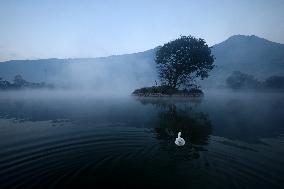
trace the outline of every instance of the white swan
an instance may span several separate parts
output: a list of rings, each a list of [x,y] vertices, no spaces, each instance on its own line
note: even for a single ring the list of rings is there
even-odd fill
[[[181,146],[185,145],[185,140],[184,139],[179,136],[181,136],[181,132],[178,133],[178,138],[176,138],[175,143],[177,146]]]

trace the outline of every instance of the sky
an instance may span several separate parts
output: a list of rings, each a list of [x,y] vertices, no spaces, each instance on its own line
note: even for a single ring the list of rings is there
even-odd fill
[[[210,46],[223,41],[234,34],[255,35],[275,42],[284,43],[284,0],[168,0],[0,0],[0,61],[15,59],[64,58],[97,57],[146,51],[183,35],[192,35],[196,37],[205,39]]]

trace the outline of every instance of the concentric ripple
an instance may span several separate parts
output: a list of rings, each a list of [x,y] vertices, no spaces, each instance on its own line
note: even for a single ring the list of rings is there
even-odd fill
[[[123,161],[129,161],[145,157],[150,158],[154,153],[156,148],[153,136],[148,132],[144,132],[144,129],[116,127],[117,128],[110,127],[111,131],[106,127],[86,132],[74,133],[70,133],[63,135],[59,135],[52,138],[46,137],[30,139],[27,140],[17,146],[7,146],[1,151],[0,166],[0,174],[1,188],[37,188],[42,185],[54,187],[59,185],[59,183],[66,185],[67,183],[88,173],[101,169],[108,169],[112,171],[116,165]]]

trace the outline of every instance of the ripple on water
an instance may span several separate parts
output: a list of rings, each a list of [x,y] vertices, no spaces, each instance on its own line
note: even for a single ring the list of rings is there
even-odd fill
[[[112,128],[112,132],[105,132],[96,131],[92,132],[67,134],[51,138],[47,137],[39,139],[27,140],[28,142],[20,144],[16,146],[7,147],[0,153],[1,157],[0,164],[0,178],[3,188],[19,188],[26,186],[35,188],[45,182],[45,185],[56,186],[60,183],[65,182],[67,177],[68,179],[77,178],[89,171],[109,167],[117,164],[121,161],[146,156],[151,156],[153,138],[151,134],[138,129],[128,128]]]
[[[267,155],[270,149],[269,145],[260,144],[256,145],[249,144],[253,147],[240,147],[236,140],[234,145],[224,145],[225,143],[220,143],[220,137],[212,137],[213,138],[211,141],[209,150],[207,158],[209,158],[210,166],[221,174],[228,179],[234,187],[239,188],[251,186],[267,187],[272,188],[279,188],[283,187],[283,178],[284,172],[279,166],[279,162],[271,160],[276,158],[271,157],[280,155],[279,152],[271,152]]]
[[[144,129],[124,127],[111,127],[111,131],[107,131],[107,127],[102,130],[97,128],[93,130],[60,134],[52,137],[28,138],[22,143],[15,145],[2,147],[0,163],[0,176],[1,188],[39,188],[43,186],[51,188],[61,188],[64,186],[71,186],[75,183],[101,182],[101,179],[105,181],[107,176],[112,177],[116,176],[118,180],[129,174],[132,180],[142,182],[144,178],[148,183],[153,181],[156,184],[162,181],[164,186],[168,182],[179,182],[188,186],[196,186],[196,182],[201,186],[220,186],[220,180],[223,181],[224,186],[231,188],[244,188],[258,186],[274,188],[281,188],[283,185],[282,176],[284,173],[279,164],[284,162],[280,160],[273,161],[275,155],[282,155],[277,152],[270,149],[270,145],[258,145],[240,144],[235,141],[230,141],[219,137],[211,136],[210,145],[206,146],[195,146],[188,148],[179,148],[178,150],[172,141],[158,141],[151,131],[146,133]],[[179,155],[187,154],[190,150],[199,155],[196,158],[184,159],[179,159]],[[175,179],[170,177],[175,175]],[[163,145],[169,146],[168,148]]]

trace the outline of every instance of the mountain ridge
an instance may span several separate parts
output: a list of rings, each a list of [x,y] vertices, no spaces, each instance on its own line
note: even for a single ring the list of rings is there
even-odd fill
[[[91,57],[87,57],[67,58],[57,58],[53,57],[49,58],[28,59],[13,59],[5,61],[1,61],[0,64],[3,63],[15,61],[29,61],[48,60],[55,60],[53,59],[60,60],[68,60],[87,59],[100,59],[116,57],[123,56],[136,55],[144,53],[147,53],[155,50],[158,47],[155,47],[155,48],[137,52],[123,54],[111,55],[107,56]],[[252,38],[265,41],[271,43],[282,45],[284,46],[284,44],[278,42],[274,42],[264,38],[259,37],[255,35],[248,35],[237,34],[230,36],[230,37],[219,43],[217,43],[211,46],[211,48],[213,48],[222,44],[228,41],[234,40],[237,39],[248,38],[252,39]]]
[[[146,51],[120,55],[113,55],[105,57],[89,58],[76,58],[60,59],[56,58],[32,60],[11,60],[0,63],[0,76],[11,81],[15,75],[20,74],[29,81],[39,82],[41,81],[52,82],[68,80],[75,80],[74,78],[80,78],[87,75],[89,76],[81,82],[91,82],[95,80],[101,81],[108,80],[107,76],[117,80],[127,79],[125,82],[132,81],[134,86],[143,85],[141,86],[154,85],[157,78],[156,66],[154,60],[156,47]],[[226,78],[234,71],[239,71],[253,75],[259,79],[263,79],[272,75],[284,75],[284,44],[273,42],[263,38],[258,37],[254,35],[233,35],[222,42],[212,46],[212,53],[216,58],[215,63],[216,67],[209,73],[210,77],[200,83],[205,86],[222,86]],[[77,85],[81,85],[78,81]]]

